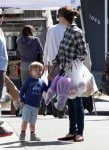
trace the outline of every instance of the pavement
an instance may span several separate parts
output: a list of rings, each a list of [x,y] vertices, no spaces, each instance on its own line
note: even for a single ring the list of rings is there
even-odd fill
[[[20,143],[19,138],[21,123],[21,117],[17,117],[13,115],[3,115],[0,119],[5,121],[4,126],[8,129],[13,131],[15,133],[11,136],[5,137],[0,137],[0,150],[31,150],[37,150],[35,149],[42,150],[69,150],[97,150],[108,150],[109,148],[109,101],[106,101],[102,99],[95,99],[96,111],[97,113],[90,114],[90,115],[85,112],[85,120],[84,139],[86,139],[82,142],[81,142],[65,141],[67,142],[58,141],[57,138],[61,137],[67,134],[68,133],[68,129],[69,123],[68,118],[58,119],[60,118],[55,118],[51,115],[45,115],[47,116],[40,115],[38,116],[37,125],[37,136],[41,138],[41,142],[34,142],[29,140],[29,128],[28,126],[26,140],[25,142],[21,142]],[[102,115],[98,115],[100,114],[97,112],[102,112]]]

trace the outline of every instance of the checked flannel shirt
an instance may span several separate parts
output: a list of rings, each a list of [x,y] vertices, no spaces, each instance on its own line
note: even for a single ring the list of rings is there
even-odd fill
[[[87,55],[86,44],[82,31],[80,28],[78,28],[76,24],[71,24],[73,25],[69,25],[66,30],[64,34],[63,40],[62,40],[60,44],[58,53],[55,59],[54,61],[53,59],[53,63],[59,63],[61,67],[62,68],[69,64],[74,60],[77,58],[81,59],[79,60],[84,60],[86,55]]]

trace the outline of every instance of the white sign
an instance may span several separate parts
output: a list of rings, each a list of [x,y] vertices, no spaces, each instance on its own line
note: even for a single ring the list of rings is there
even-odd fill
[[[69,6],[73,6],[75,7],[80,5],[80,0],[16,0],[18,1],[14,0],[0,0],[0,7],[12,7],[16,8],[29,9],[41,9],[54,8],[59,7],[57,8],[62,7],[67,5]]]
[[[100,19],[91,14],[89,14],[89,19],[95,23],[99,25],[101,24],[101,23]]]

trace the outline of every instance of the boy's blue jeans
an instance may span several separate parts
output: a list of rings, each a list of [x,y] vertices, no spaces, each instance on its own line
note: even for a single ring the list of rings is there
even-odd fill
[[[72,100],[70,99],[68,99],[67,103],[68,101],[68,107],[69,121],[69,134],[78,134],[83,135],[84,125],[84,108],[82,103],[82,99],[79,97],[76,98]]]

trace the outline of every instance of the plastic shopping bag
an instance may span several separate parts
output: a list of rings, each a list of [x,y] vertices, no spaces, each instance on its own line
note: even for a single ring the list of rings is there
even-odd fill
[[[84,64],[82,67],[83,68],[83,72],[84,76],[86,79],[86,89],[85,93],[82,94],[82,97],[88,97],[92,95],[96,92],[98,91],[97,85],[96,84],[95,79],[93,75],[87,68]]]
[[[83,93],[82,97],[89,97],[89,96],[94,94],[94,93],[98,91],[98,89],[93,75],[92,78],[88,81],[86,87],[87,85],[87,91],[84,93]]]
[[[48,105],[52,100],[55,96],[56,94],[56,89],[57,83],[61,76],[59,75],[57,75],[52,81],[49,89],[48,89],[45,101],[45,104]]]
[[[62,77],[58,80],[57,85],[57,93],[56,91],[57,95],[57,101],[58,102],[54,103],[54,105],[58,110],[63,110],[65,105],[68,98],[69,91],[71,88],[71,79],[69,78],[64,77],[66,76],[60,76]]]
[[[74,94],[75,92],[75,97],[73,93],[72,95],[70,94],[69,98],[73,98],[72,99],[76,97],[84,97],[82,96],[87,95],[87,97],[91,95],[92,95],[92,92],[93,94],[95,90],[96,92],[97,88],[96,83],[93,82],[95,81],[93,76],[84,64],[79,60],[74,60],[72,63],[72,69],[66,71],[66,77],[70,77],[72,81],[72,83],[71,92],[72,90]],[[89,86],[90,84],[90,88],[89,90]],[[91,83],[92,81],[92,85]],[[93,88],[93,92],[92,91]],[[89,94],[86,94],[87,93]]]
[[[68,70],[67,69],[66,76],[66,77],[70,77],[72,81],[72,86],[71,90],[75,91],[76,95],[76,96],[81,97],[81,96],[86,90],[86,79],[84,77],[82,65],[83,65],[82,62],[78,61],[80,60],[76,60],[72,62],[72,69]],[[73,97],[72,98],[74,98],[74,94]],[[69,97],[71,98],[71,96]]]

